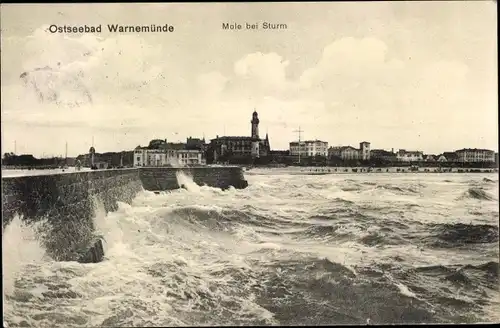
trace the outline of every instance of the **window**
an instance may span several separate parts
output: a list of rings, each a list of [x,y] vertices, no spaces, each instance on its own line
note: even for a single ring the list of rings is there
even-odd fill
[[[137,162],[140,162],[140,159],[142,158],[138,157],[137,158]]]

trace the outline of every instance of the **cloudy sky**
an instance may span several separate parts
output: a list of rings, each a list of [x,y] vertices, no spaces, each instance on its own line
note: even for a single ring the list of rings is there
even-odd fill
[[[356,145],[361,141],[370,141],[373,148],[418,150],[434,153],[466,147],[498,149],[497,66],[496,3],[487,1],[445,2],[298,3],[136,4],[2,5],[1,22],[2,152],[14,151],[42,156],[63,154],[67,140],[69,157],[86,152],[94,139],[97,152],[127,150],[157,137],[179,142],[189,136],[213,138],[217,135],[250,135],[250,119],[254,108],[259,112],[261,136],[268,132],[272,149],[288,149],[288,143],[299,136],[294,132],[300,126],[303,131],[302,138],[326,140],[331,145]],[[174,25],[173,33],[108,33],[106,24],[141,25]],[[102,25],[102,33],[88,34],[51,33],[46,29],[51,25]],[[287,24],[286,30],[223,30],[222,23],[265,23]]]

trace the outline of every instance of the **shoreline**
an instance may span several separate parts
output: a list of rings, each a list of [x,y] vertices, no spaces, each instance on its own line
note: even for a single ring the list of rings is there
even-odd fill
[[[331,174],[348,174],[357,173],[361,174],[384,173],[394,174],[403,173],[426,173],[430,174],[432,173],[436,174],[441,173],[454,173],[458,174],[471,173],[498,173],[498,168],[442,168],[434,167],[413,169],[409,167],[388,167],[380,168],[358,167],[304,167],[295,166],[291,167],[285,167],[281,168],[273,167],[258,167],[246,168],[245,172],[251,172],[255,170],[270,170],[293,173],[300,174],[318,175]]]

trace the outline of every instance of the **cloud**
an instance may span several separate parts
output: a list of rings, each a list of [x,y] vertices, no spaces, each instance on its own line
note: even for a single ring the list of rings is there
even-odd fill
[[[284,60],[281,56],[275,53],[269,53],[265,54],[260,52],[256,52],[247,55],[237,61],[234,65],[234,71],[237,77],[242,80],[246,87],[250,87],[254,91],[264,91],[262,92],[284,90],[287,86],[288,82],[286,76],[286,69],[289,64],[289,61]]]
[[[41,27],[23,41],[17,40],[22,47],[23,71],[18,73],[18,79],[2,85],[2,106],[4,114],[3,121],[26,125],[55,126],[62,124],[75,125],[109,129],[125,124],[135,127],[159,126],[166,107],[179,102],[183,95],[185,82],[173,63],[164,60],[162,47],[148,43],[134,35],[118,35],[108,38],[101,38],[87,34],[77,37],[49,33]]]
[[[322,56],[316,65],[304,71],[299,80],[301,88],[318,97],[322,97],[327,104],[335,102],[338,108],[343,110],[352,109],[374,113],[388,111],[394,113],[401,111],[406,113],[418,111],[425,112],[429,110],[429,103],[446,111],[459,102],[465,90],[468,67],[462,63],[455,61],[425,62],[416,58],[395,58],[390,56],[390,50],[382,40],[371,38],[364,38],[358,39],[347,37],[334,42],[324,48]]]
[[[228,82],[228,78],[223,75],[220,72],[214,71],[207,73],[198,76],[197,81],[198,91],[204,96],[210,98],[215,98],[219,96],[225,90],[227,82]]]
[[[480,121],[469,114],[471,87],[468,67],[460,61],[443,60],[434,62],[415,56],[408,58],[397,58],[382,40],[374,38],[341,38],[324,47],[320,59],[292,80],[287,74],[291,59],[274,52],[246,54],[228,65],[233,69],[222,72],[208,70],[197,76],[185,74],[179,62],[169,58],[169,51],[134,35],[113,35],[104,39],[87,34],[79,37],[47,33],[42,28],[35,31],[31,37],[2,39],[12,45],[21,46],[22,71],[8,84],[2,84],[2,121],[19,140],[23,137],[13,129],[39,131],[50,128],[55,136],[66,127],[74,128],[74,144],[85,135],[99,131],[100,146],[112,149],[115,142],[132,146],[154,137],[167,138],[177,131],[181,136],[206,134],[208,138],[223,134],[232,135],[250,135],[250,115],[255,108],[261,119],[261,136],[269,129],[272,146],[285,149],[289,141],[297,138],[295,131],[299,125],[305,131],[303,137],[324,139],[333,144],[355,144],[362,139],[373,141],[374,146],[397,138],[403,144],[413,144],[415,135],[442,129],[443,122],[447,122],[449,128]],[[29,73],[23,78],[18,78],[23,71]],[[127,139],[135,133],[137,139]]]

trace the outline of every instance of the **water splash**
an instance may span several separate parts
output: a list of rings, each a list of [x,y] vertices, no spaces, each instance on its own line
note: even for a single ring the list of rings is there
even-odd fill
[[[176,177],[178,184],[182,188],[184,188],[191,192],[200,193],[201,191],[201,187],[194,182],[192,177],[185,173],[181,171],[177,171],[176,173]]]
[[[44,223],[38,222],[32,225],[25,224],[17,214],[4,230],[2,238],[2,247],[3,277],[4,295],[10,295],[14,292],[16,279],[24,267],[29,264],[33,264],[41,262],[46,258],[46,252],[41,243],[37,235],[37,231]]]

